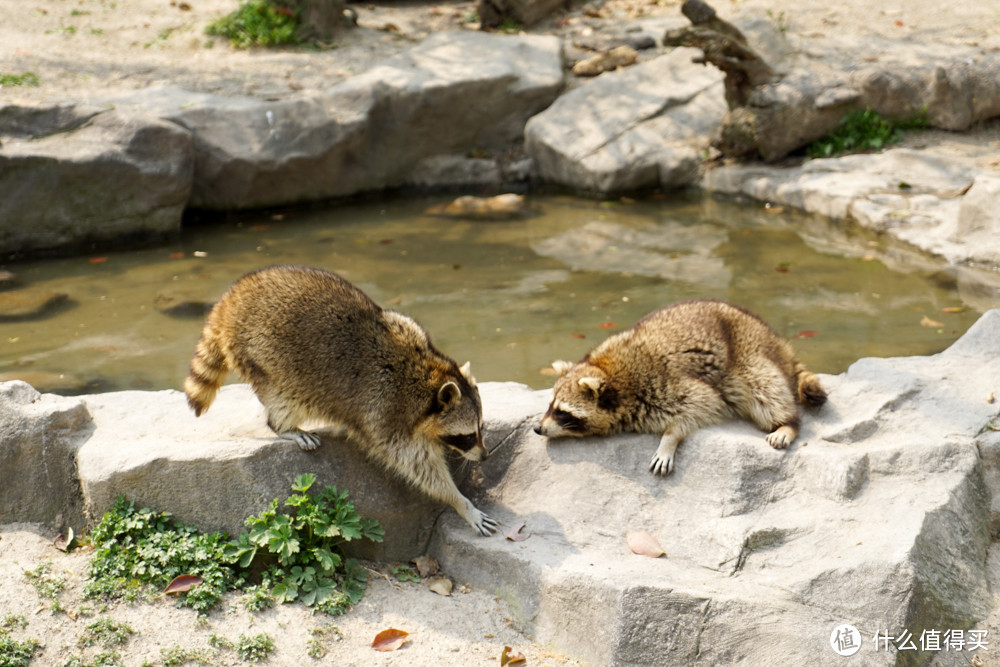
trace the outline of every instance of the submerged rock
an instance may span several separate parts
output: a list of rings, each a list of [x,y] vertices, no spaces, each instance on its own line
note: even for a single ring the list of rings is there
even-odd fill
[[[30,288],[22,290],[0,292],[0,320],[9,319],[28,319],[41,317],[57,306],[66,303],[68,299],[68,294],[41,289]]]
[[[430,215],[481,220],[503,220],[521,217],[531,213],[525,196],[512,193],[507,193],[490,197],[462,196],[450,202],[428,208],[425,212]]]

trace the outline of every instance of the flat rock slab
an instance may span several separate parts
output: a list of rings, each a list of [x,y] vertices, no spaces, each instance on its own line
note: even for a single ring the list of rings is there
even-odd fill
[[[507,438],[497,456],[483,464],[486,509],[508,529],[524,520],[528,540],[473,539],[453,517],[444,516],[431,548],[447,572],[479,588],[493,590],[523,611],[518,621],[539,642],[595,664],[627,665],[698,664],[774,664],[842,664],[829,643],[832,630],[841,623],[853,623],[866,641],[856,664],[897,665],[896,649],[874,651],[872,634],[967,628],[994,607],[986,569],[998,489],[986,482],[1000,455],[1000,433],[990,429],[1000,410],[988,397],[1000,391],[1000,311],[991,311],[947,351],[933,357],[860,360],[841,376],[823,376],[831,401],[816,413],[806,415],[801,435],[788,451],[772,450],[752,425],[736,422],[702,430],[680,445],[676,472],[660,479],[646,472],[658,438],[640,435],[547,441],[531,432],[529,418]],[[484,385],[482,402],[492,411],[514,404],[539,416],[549,396],[516,385]],[[627,531],[648,530],[667,552],[656,560],[629,552]]]
[[[987,205],[999,190],[997,174],[913,149],[898,148],[879,153],[809,160],[799,166],[779,167],[757,164],[723,166],[708,170],[701,181],[706,192],[748,197],[838,219],[853,220],[865,227],[885,233],[953,263],[976,263],[995,265],[1000,261],[1000,253],[994,241],[1000,225],[995,206]]]
[[[580,190],[598,193],[611,193],[661,187],[681,187],[695,183],[708,135],[721,121],[726,111],[721,72],[691,62],[700,53],[697,49],[678,48],[665,55],[627,69],[605,73],[592,81],[563,95],[545,111],[533,117],[525,128],[525,151],[536,160],[536,169],[543,180]]]

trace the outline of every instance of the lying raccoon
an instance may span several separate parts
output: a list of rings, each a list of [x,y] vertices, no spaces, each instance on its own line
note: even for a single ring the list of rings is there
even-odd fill
[[[247,274],[232,285],[208,316],[184,385],[189,404],[198,416],[208,409],[230,368],[236,370],[252,387],[267,411],[269,428],[308,451],[320,445],[319,437],[298,427],[310,419],[341,427],[373,458],[432,497],[451,505],[479,534],[490,535],[499,525],[459,492],[451,476],[445,453],[450,447],[470,461],[481,461],[487,454],[482,438],[482,411],[479,393],[467,363],[461,367],[435,349],[424,329],[407,315],[381,308],[344,278],[324,270],[295,266],[272,266]]]
[[[776,449],[784,449],[797,437],[800,421],[796,403],[820,407],[828,398],[817,377],[796,360],[792,347],[759,318],[742,308],[717,300],[693,300],[658,309],[629,329],[605,340],[576,364],[559,360],[553,364],[558,376],[549,408],[534,429],[536,433],[550,437],[602,435],[625,431],[663,435],[648,469],[655,474],[666,475],[673,470],[676,449],[682,440],[698,429],[734,415],[750,420],[768,433],[767,442]]]

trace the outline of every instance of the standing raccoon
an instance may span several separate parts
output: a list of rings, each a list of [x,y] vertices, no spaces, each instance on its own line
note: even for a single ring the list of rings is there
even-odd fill
[[[341,428],[372,457],[430,496],[450,505],[483,536],[495,532],[499,525],[460,493],[452,478],[445,454],[450,446],[471,462],[487,457],[482,438],[482,411],[479,393],[468,363],[461,367],[435,349],[423,327],[404,314],[382,308],[340,275],[318,269],[288,265],[267,267],[248,274],[233,284],[209,314],[184,384],[188,402],[198,417],[209,407],[229,370],[235,370],[250,384],[267,411],[267,425],[281,437],[294,440],[302,449],[313,450],[321,443],[318,435],[299,429],[305,421],[319,421]]]
[[[786,449],[797,436],[800,420],[796,403],[820,407],[828,398],[817,377],[798,362],[789,343],[778,336],[761,318],[741,308],[718,300],[692,300],[661,308],[639,321],[630,329],[605,340],[576,364],[559,360],[552,365],[558,374],[550,407],[534,429],[536,433],[550,437],[600,435],[622,432],[661,434],[662,438],[648,469],[654,474],[667,475],[673,470],[676,449],[681,441],[696,430],[734,415],[749,420],[768,433],[766,440],[775,449]]]

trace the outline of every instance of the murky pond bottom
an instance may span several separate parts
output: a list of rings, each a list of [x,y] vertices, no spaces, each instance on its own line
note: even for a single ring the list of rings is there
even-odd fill
[[[198,304],[214,302],[234,279],[255,268],[276,263],[308,264],[336,271],[359,286],[378,302],[412,315],[426,327],[437,347],[461,363],[469,359],[479,381],[519,381],[537,388],[550,387],[553,380],[540,372],[556,359],[576,360],[597,343],[662,305],[695,297],[723,298],[756,312],[793,343],[804,363],[817,372],[839,373],[859,357],[931,354],[943,350],[969,327],[986,308],[1000,305],[993,292],[968,304],[953,278],[926,260],[912,258],[851,226],[700,197],[608,203],[554,196],[531,198],[536,215],[511,222],[456,220],[426,215],[423,210],[448,198],[405,198],[343,205],[329,209],[270,213],[188,228],[176,243],[155,249],[9,265],[26,289],[64,293],[69,298],[37,318],[0,320],[0,373],[3,379],[22,377],[60,393],[138,389],[180,388],[205,316]]]

